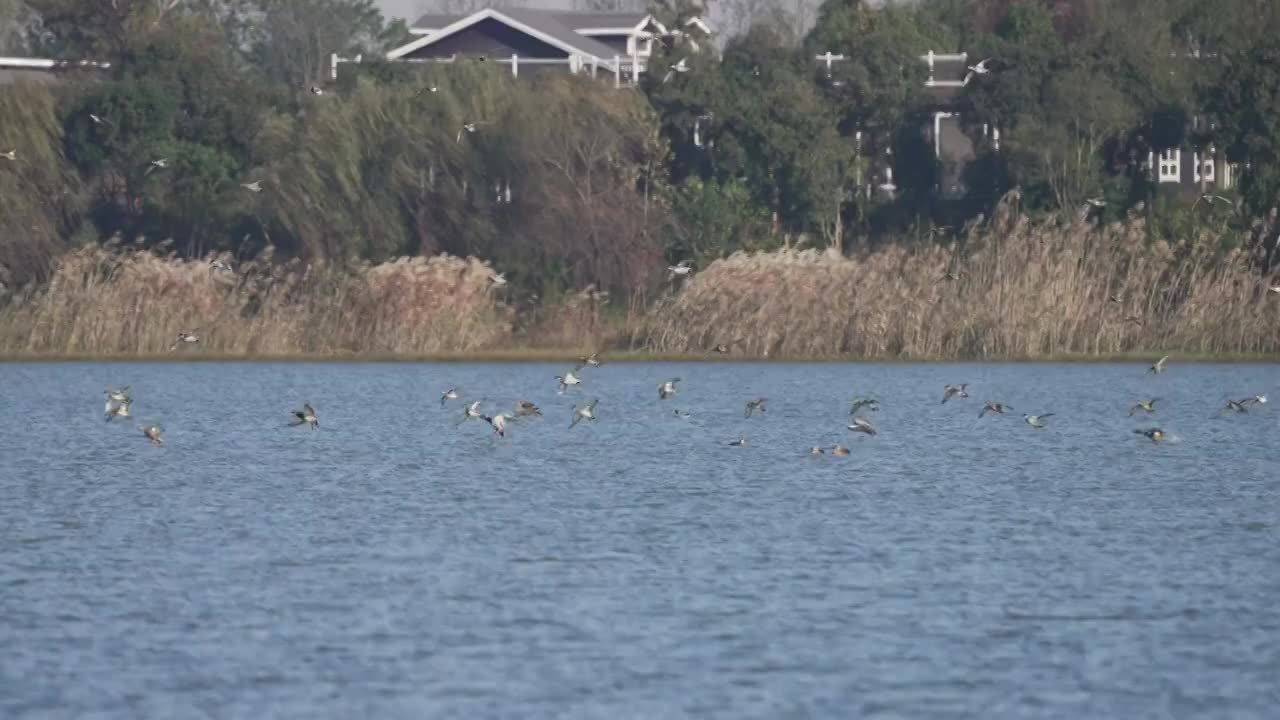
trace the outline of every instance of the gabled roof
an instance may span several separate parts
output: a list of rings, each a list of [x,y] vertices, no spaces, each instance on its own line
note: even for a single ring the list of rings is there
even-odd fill
[[[578,32],[588,32],[606,30],[615,31],[622,33],[640,29],[650,17],[648,13],[642,12],[599,12],[577,11],[553,11],[552,14],[558,22]]]
[[[445,27],[438,29],[388,53],[387,60],[396,60],[464,30],[486,19],[492,19],[558,48],[568,54],[595,58],[601,61],[609,60],[618,54],[616,50],[585,35],[581,35],[555,18],[558,14],[579,15],[578,13],[553,13],[522,8],[486,9],[457,19]],[[581,13],[599,17],[598,13]]]
[[[408,29],[410,33],[416,35],[428,35],[454,23],[466,16],[454,14],[438,14],[430,13],[422,16],[413,22]]]
[[[573,31],[595,34],[602,30],[616,31],[620,34],[640,29],[650,16],[643,12],[604,12],[557,10],[534,10],[526,8],[498,8],[500,12],[509,15],[513,12],[533,13],[549,18]],[[438,14],[432,13],[423,15],[410,26],[410,32],[416,35],[427,35],[445,28],[469,16],[457,14]]]

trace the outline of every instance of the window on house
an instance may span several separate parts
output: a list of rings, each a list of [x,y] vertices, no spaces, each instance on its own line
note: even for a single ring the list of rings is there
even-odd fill
[[[1178,182],[1180,179],[1180,149],[1176,148],[1164,149],[1159,153],[1158,172],[1157,180],[1162,183],[1167,182]]]
[[[1215,181],[1215,165],[1211,148],[1210,154],[1206,156],[1202,156],[1198,153],[1195,154],[1194,164],[1195,168],[1195,182],[1206,182],[1211,183]]]

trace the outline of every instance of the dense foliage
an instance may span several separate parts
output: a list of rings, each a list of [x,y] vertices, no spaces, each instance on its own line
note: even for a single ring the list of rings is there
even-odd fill
[[[383,260],[401,255],[448,253],[490,260],[528,299],[592,285],[625,294],[663,285],[665,263],[687,259],[700,266],[740,249],[764,249],[804,238],[846,251],[858,243],[952,235],[1015,188],[1023,213],[1074,218],[1089,199],[1102,198],[1101,220],[1145,212],[1150,233],[1170,237],[1209,225],[1245,249],[1269,272],[1276,239],[1249,232],[1250,220],[1280,203],[1280,7],[1268,0],[931,0],[873,5],[863,0],[826,0],[807,35],[761,23],[715,47],[670,41],[660,47],[638,91],[553,71],[517,78],[483,63],[416,67],[367,61],[405,39],[403,23],[386,23],[370,0],[0,0],[0,52],[109,60],[111,70],[75,73],[57,86],[0,85],[0,151],[16,148],[21,160],[0,165],[0,282],[39,278],[67,246],[117,236],[191,257],[222,251],[249,258],[270,244],[280,257]],[[922,55],[929,50],[992,58],[993,73],[976,78],[960,97],[958,110],[974,137],[985,123],[1003,129],[1003,146],[981,145],[959,198],[938,193],[940,171],[924,128],[938,102],[925,92]],[[1206,202],[1151,183],[1143,164],[1152,149],[1185,145],[1241,163],[1240,202]],[[673,27],[697,5],[680,1],[656,4],[654,12]],[[367,58],[327,84],[328,54]],[[846,56],[828,71],[814,56],[830,51]],[[892,169],[896,192],[867,191],[888,174]],[[681,60],[687,72],[665,72]]]

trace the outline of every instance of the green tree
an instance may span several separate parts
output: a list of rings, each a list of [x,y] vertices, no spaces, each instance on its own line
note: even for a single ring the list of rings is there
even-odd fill
[[[155,240],[172,236],[185,252],[196,254],[229,244],[244,212],[239,185],[252,165],[250,150],[260,121],[256,112],[244,109],[260,107],[260,91],[240,73],[218,30],[200,17],[189,16],[173,20],[165,32],[142,35],[137,44],[125,48],[111,78],[89,85],[72,105],[66,119],[67,154],[96,190],[95,218],[104,234],[116,232],[143,234]],[[150,162],[164,159],[168,167],[158,168]]]
[[[249,61],[264,74],[270,82],[284,89],[297,101],[304,98],[309,88],[328,79],[331,53],[349,57],[362,54],[370,57],[404,41],[409,34],[402,20],[387,24],[373,0],[237,0],[228,23],[236,29],[237,46],[247,48]]]

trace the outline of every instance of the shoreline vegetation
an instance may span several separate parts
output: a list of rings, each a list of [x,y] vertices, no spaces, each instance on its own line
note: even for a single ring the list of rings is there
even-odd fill
[[[569,359],[599,351],[606,359],[861,360],[1265,359],[1280,356],[1280,134],[1267,88],[1279,87],[1280,5],[1228,0],[1213,6],[1170,0],[1065,8],[1039,0],[995,3],[981,12],[954,0],[905,3],[823,2],[808,33],[763,17],[715,40],[660,37],[634,85],[559,71],[515,74],[493,62],[405,63],[376,60],[411,36],[405,24],[384,19],[372,0],[247,0],[231,3],[110,3],[21,0],[0,36],[0,54],[62,60],[41,80],[0,83],[0,358],[239,359]],[[929,86],[936,52],[964,52],[987,70],[942,96]],[[702,5],[677,2],[651,6],[666,27],[685,27]],[[371,59],[326,74],[331,53]],[[939,111],[954,113],[951,131],[939,130]]]
[[[1149,240],[1140,218],[1100,227],[1087,223],[1032,222],[1001,205],[990,222],[972,228],[956,245],[893,245],[846,255],[834,250],[796,249],[732,254],[677,282],[652,303],[617,308],[592,288],[530,305],[510,301],[488,263],[443,255],[408,257],[381,263],[276,262],[270,249],[232,268],[228,256],[186,259],[128,247],[90,244],[59,257],[46,285],[29,287],[0,310],[0,359],[273,360],[569,360],[598,350],[612,360],[846,360],[881,361],[1066,360],[1146,360],[1166,354],[1182,360],[1267,360],[1280,358],[1280,294],[1269,292],[1241,250],[1222,250],[1210,235],[1191,236],[1179,246]],[[178,332],[198,333],[200,343],[170,351]]]
[[[516,348],[508,351],[426,354],[422,355],[368,354],[352,353],[284,355],[238,355],[196,352],[179,354],[130,355],[0,353],[0,363],[60,362],[95,362],[198,363],[204,362],[249,363],[296,362],[317,363],[574,363],[584,351],[547,351]],[[842,357],[786,357],[768,358],[736,356],[672,354],[649,351],[621,351],[600,356],[607,363],[694,362],[758,363],[850,363],[854,364],[999,363],[1121,363],[1148,364],[1162,356],[1160,352],[1141,352],[1098,356],[1067,354],[1052,356],[992,358],[981,359]],[[1280,353],[1203,355],[1169,354],[1169,362],[1186,363],[1220,363],[1225,364],[1280,363]]]

